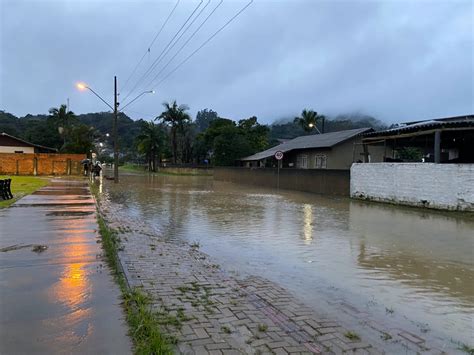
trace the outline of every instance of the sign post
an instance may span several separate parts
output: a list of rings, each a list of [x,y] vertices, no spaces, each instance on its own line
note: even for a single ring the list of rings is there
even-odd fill
[[[282,151],[276,151],[274,155],[275,159],[277,159],[277,189],[279,189],[279,177],[280,165],[284,155]]]

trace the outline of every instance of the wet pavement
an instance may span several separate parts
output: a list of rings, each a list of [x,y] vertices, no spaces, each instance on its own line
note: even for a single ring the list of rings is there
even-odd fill
[[[134,272],[159,286],[159,278],[152,279],[162,264],[166,266],[165,253],[161,257],[158,243],[153,251],[151,245],[157,242],[147,234],[154,235],[162,243],[195,243],[223,269],[235,272],[239,277],[256,276],[269,280],[283,287],[319,314],[325,313],[346,329],[357,331],[365,341],[390,353],[412,353],[430,351],[458,353],[462,343],[472,346],[474,294],[473,234],[474,226],[473,216],[468,214],[444,213],[333,198],[300,192],[268,189],[216,181],[207,177],[128,175],[123,174],[119,186],[106,183],[103,190],[115,207],[109,211],[121,215],[117,223],[122,226],[145,225],[151,232],[130,237],[124,251],[137,267]],[[176,249],[175,254],[187,252]]]
[[[120,303],[120,292],[103,259],[95,213],[95,204],[85,181],[61,179],[53,179],[49,185],[18,201],[9,208],[0,211],[0,354],[131,354],[131,343],[127,335],[127,329]]]

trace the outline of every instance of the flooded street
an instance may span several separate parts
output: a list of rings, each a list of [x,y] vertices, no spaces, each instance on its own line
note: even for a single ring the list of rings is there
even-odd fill
[[[199,243],[201,250],[211,255],[225,269],[234,271],[241,275],[251,274],[265,277],[283,286],[316,310],[330,311],[344,323],[366,327],[368,332],[381,324],[394,328],[401,327],[442,343],[460,342],[472,345],[474,297],[474,263],[473,259],[474,221],[472,215],[437,212],[378,204],[370,204],[342,198],[332,198],[300,192],[267,189],[215,181],[210,177],[174,176],[151,176],[130,174],[121,176],[121,182],[117,187],[107,181],[104,187],[114,202],[121,203],[130,215],[145,221],[167,238]]]

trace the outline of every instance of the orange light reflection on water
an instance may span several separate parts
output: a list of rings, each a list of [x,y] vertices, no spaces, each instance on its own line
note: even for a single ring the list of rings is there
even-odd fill
[[[86,321],[91,318],[92,309],[89,303],[92,291],[92,285],[89,274],[90,270],[88,267],[89,261],[84,262],[84,259],[88,259],[90,255],[96,253],[95,244],[90,244],[91,232],[87,225],[91,221],[86,218],[78,218],[63,221],[68,224],[67,228],[71,230],[71,233],[65,233],[66,240],[61,245],[60,258],[64,260],[64,267],[57,282],[53,285],[49,291],[49,297],[53,303],[59,303],[65,307],[63,314],[59,319],[51,320],[60,323],[62,327],[72,327]],[[69,331],[68,337],[83,337],[85,334],[71,334]]]

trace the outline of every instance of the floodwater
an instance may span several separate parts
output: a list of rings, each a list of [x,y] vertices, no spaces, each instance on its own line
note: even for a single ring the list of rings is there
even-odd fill
[[[122,175],[119,186],[108,183],[105,188],[113,201],[121,203],[131,215],[150,224],[167,238],[196,242],[227,270],[234,270],[240,274],[257,274],[279,283],[315,309],[333,313],[344,325],[361,326],[373,324],[372,328],[403,329],[449,348],[458,341],[472,346],[474,298],[474,217],[469,214],[447,213],[355,201],[345,198],[335,198],[300,192],[272,189],[215,181],[210,177],[131,175]]]

